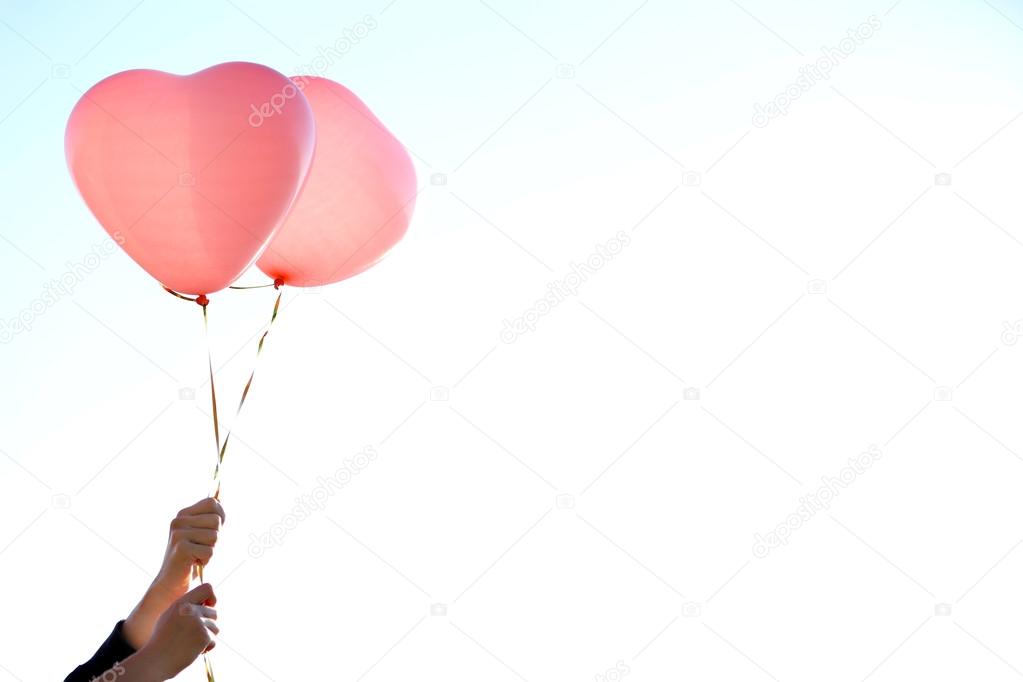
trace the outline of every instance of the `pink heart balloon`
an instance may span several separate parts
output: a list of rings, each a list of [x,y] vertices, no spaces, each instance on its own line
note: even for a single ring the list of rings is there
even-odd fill
[[[115,74],[92,87],[77,103],[69,119],[64,140],[69,170],[86,204],[104,228],[136,262],[164,286],[183,293],[207,294],[227,287],[257,259],[297,198],[308,173],[315,147],[315,121],[307,100],[286,76],[259,64],[235,62],[215,66],[185,77],[152,70],[133,70]]]
[[[416,192],[416,176],[408,152],[356,95],[343,86],[328,79],[309,76],[295,76],[315,115],[317,127],[316,151],[307,182],[295,206],[256,265],[270,277],[293,286],[318,286],[351,277],[378,262],[406,233],[414,208]]]

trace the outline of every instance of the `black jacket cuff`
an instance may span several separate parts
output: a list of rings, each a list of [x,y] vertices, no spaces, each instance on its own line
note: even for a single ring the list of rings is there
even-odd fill
[[[64,682],[90,682],[134,654],[136,650],[128,643],[123,634],[123,620],[116,624],[113,630],[89,661],[81,665],[66,678]]]

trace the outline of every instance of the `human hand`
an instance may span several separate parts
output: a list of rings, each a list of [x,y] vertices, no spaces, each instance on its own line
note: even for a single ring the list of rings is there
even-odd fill
[[[204,583],[173,602],[157,620],[149,641],[134,655],[125,662],[125,668],[145,680],[170,680],[189,665],[200,655],[215,647],[214,635],[220,632],[216,623],[217,613],[212,607],[216,604],[216,597],[211,586]]]
[[[206,498],[193,505],[181,510],[171,522],[167,546],[163,562],[159,572],[144,596],[126,620],[123,630],[126,640],[136,649],[140,649],[148,642],[158,618],[162,616],[168,607],[188,591],[193,565],[205,566],[211,559],[218,536],[220,525],[225,521],[225,513],[219,501],[213,498]]]

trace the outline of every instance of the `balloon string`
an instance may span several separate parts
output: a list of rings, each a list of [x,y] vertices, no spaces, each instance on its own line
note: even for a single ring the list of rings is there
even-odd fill
[[[200,303],[200,298],[205,298],[205,296],[203,295],[193,297],[182,294],[171,289],[169,287],[163,286],[162,288],[167,292],[176,297],[185,300],[198,303],[203,306],[203,303]]]
[[[212,417],[214,430],[216,453],[220,453],[219,419],[212,362],[212,354],[209,331],[207,307],[210,301],[204,294],[192,297],[181,294],[167,287],[163,289],[178,298],[199,304],[202,308],[204,331],[207,349],[209,375],[211,394]],[[207,682],[215,682],[212,664],[207,652],[203,652],[203,661]],[[203,565],[197,563],[192,566],[192,580],[198,578],[200,583],[204,582]]]
[[[232,424],[219,447],[218,459],[214,474],[215,492],[213,496],[218,499],[220,491],[220,480],[223,463],[232,430],[237,421],[248,396],[252,385],[260,357],[267,337],[277,317],[283,292],[278,284],[274,285],[278,292],[269,323],[260,338],[257,346],[256,355],[252,370],[244,386]]]
[[[208,364],[211,397],[212,417],[215,440],[215,455],[219,458],[221,450],[219,423],[219,418],[212,361],[212,353],[210,340],[207,309],[209,302],[208,298],[203,294],[194,297],[185,295],[163,286],[164,290],[177,298],[197,303],[202,309],[205,339],[207,348]],[[203,567],[198,564],[193,567],[193,578],[198,577],[201,582],[203,578]]]
[[[178,293],[167,287],[162,287],[169,293],[178,298],[199,304],[202,308],[205,338],[207,347],[208,364],[211,393],[212,418],[214,431],[217,461],[213,476],[213,499],[219,499],[222,467],[231,433],[249,393],[266,339],[278,315],[282,294],[283,281],[277,278],[272,285],[278,292],[269,323],[260,338],[257,346],[256,357],[253,368],[243,389],[234,420],[222,443],[220,437],[219,418],[212,361],[212,353],[210,341],[207,309],[209,302],[205,294],[192,297]],[[207,682],[216,682],[208,653],[203,652],[203,661]],[[204,583],[203,565],[198,563],[193,566],[192,577]],[[241,288],[265,288],[261,287],[238,287]]]
[[[212,362],[212,353],[210,341],[207,310],[208,302],[201,303],[203,316],[204,330],[207,350],[212,412],[212,418],[214,430],[216,451],[220,452],[219,420]],[[207,682],[216,682],[208,652],[203,652],[203,661]],[[205,582],[202,563],[197,563],[193,572],[197,574],[200,583]],[[219,485],[218,485],[215,497],[219,497]],[[205,296],[201,297],[205,300]]]
[[[215,387],[214,373],[212,365],[212,356],[209,333],[207,310],[207,305],[202,306],[205,335],[207,347],[209,375],[211,394],[212,417],[215,439],[215,446],[218,459],[218,470],[220,458],[222,460],[218,408]],[[200,579],[202,575],[201,565],[199,571]],[[219,496],[219,485],[216,491]]]
[[[284,283],[282,278],[276,278],[272,283],[263,285],[241,286],[230,286],[227,288],[234,290],[241,290],[258,289],[267,288],[272,286],[276,289],[279,289]]]
[[[205,337],[207,348],[209,377],[211,392],[212,419],[214,430],[216,454],[216,464],[213,476],[213,489],[212,497],[219,499],[221,484],[221,473],[224,459],[232,430],[245,403],[252,385],[259,359],[267,337],[277,317],[283,292],[282,290],[283,282],[282,278],[276,278],[272,284],[255,287],[237,287],[241,288],[262,288],[272,285],[278,292],[270,320],[257,345],[256,360],[244,387],[238,405],[232,425],[222,441],[220,437],[219,416],[216,394],[208,321],[208,298],[203,294],[193,297],[182,294],[164,286],[165,291],[181,299],[197,303],[202,307]],[[202,580],[202,565],[197,568],[198,577]]]

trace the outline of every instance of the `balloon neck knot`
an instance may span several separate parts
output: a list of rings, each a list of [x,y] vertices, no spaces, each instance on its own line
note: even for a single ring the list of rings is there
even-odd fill
[[[209,304],[209,300],[205,294],[201,294],[194,300],[197,304],[205,308]]]
[[[275,290],[280,289],[281,285],[282,287],[284,283],[284,279],[279,277],[274,279],[273,285],[275,289]]]

